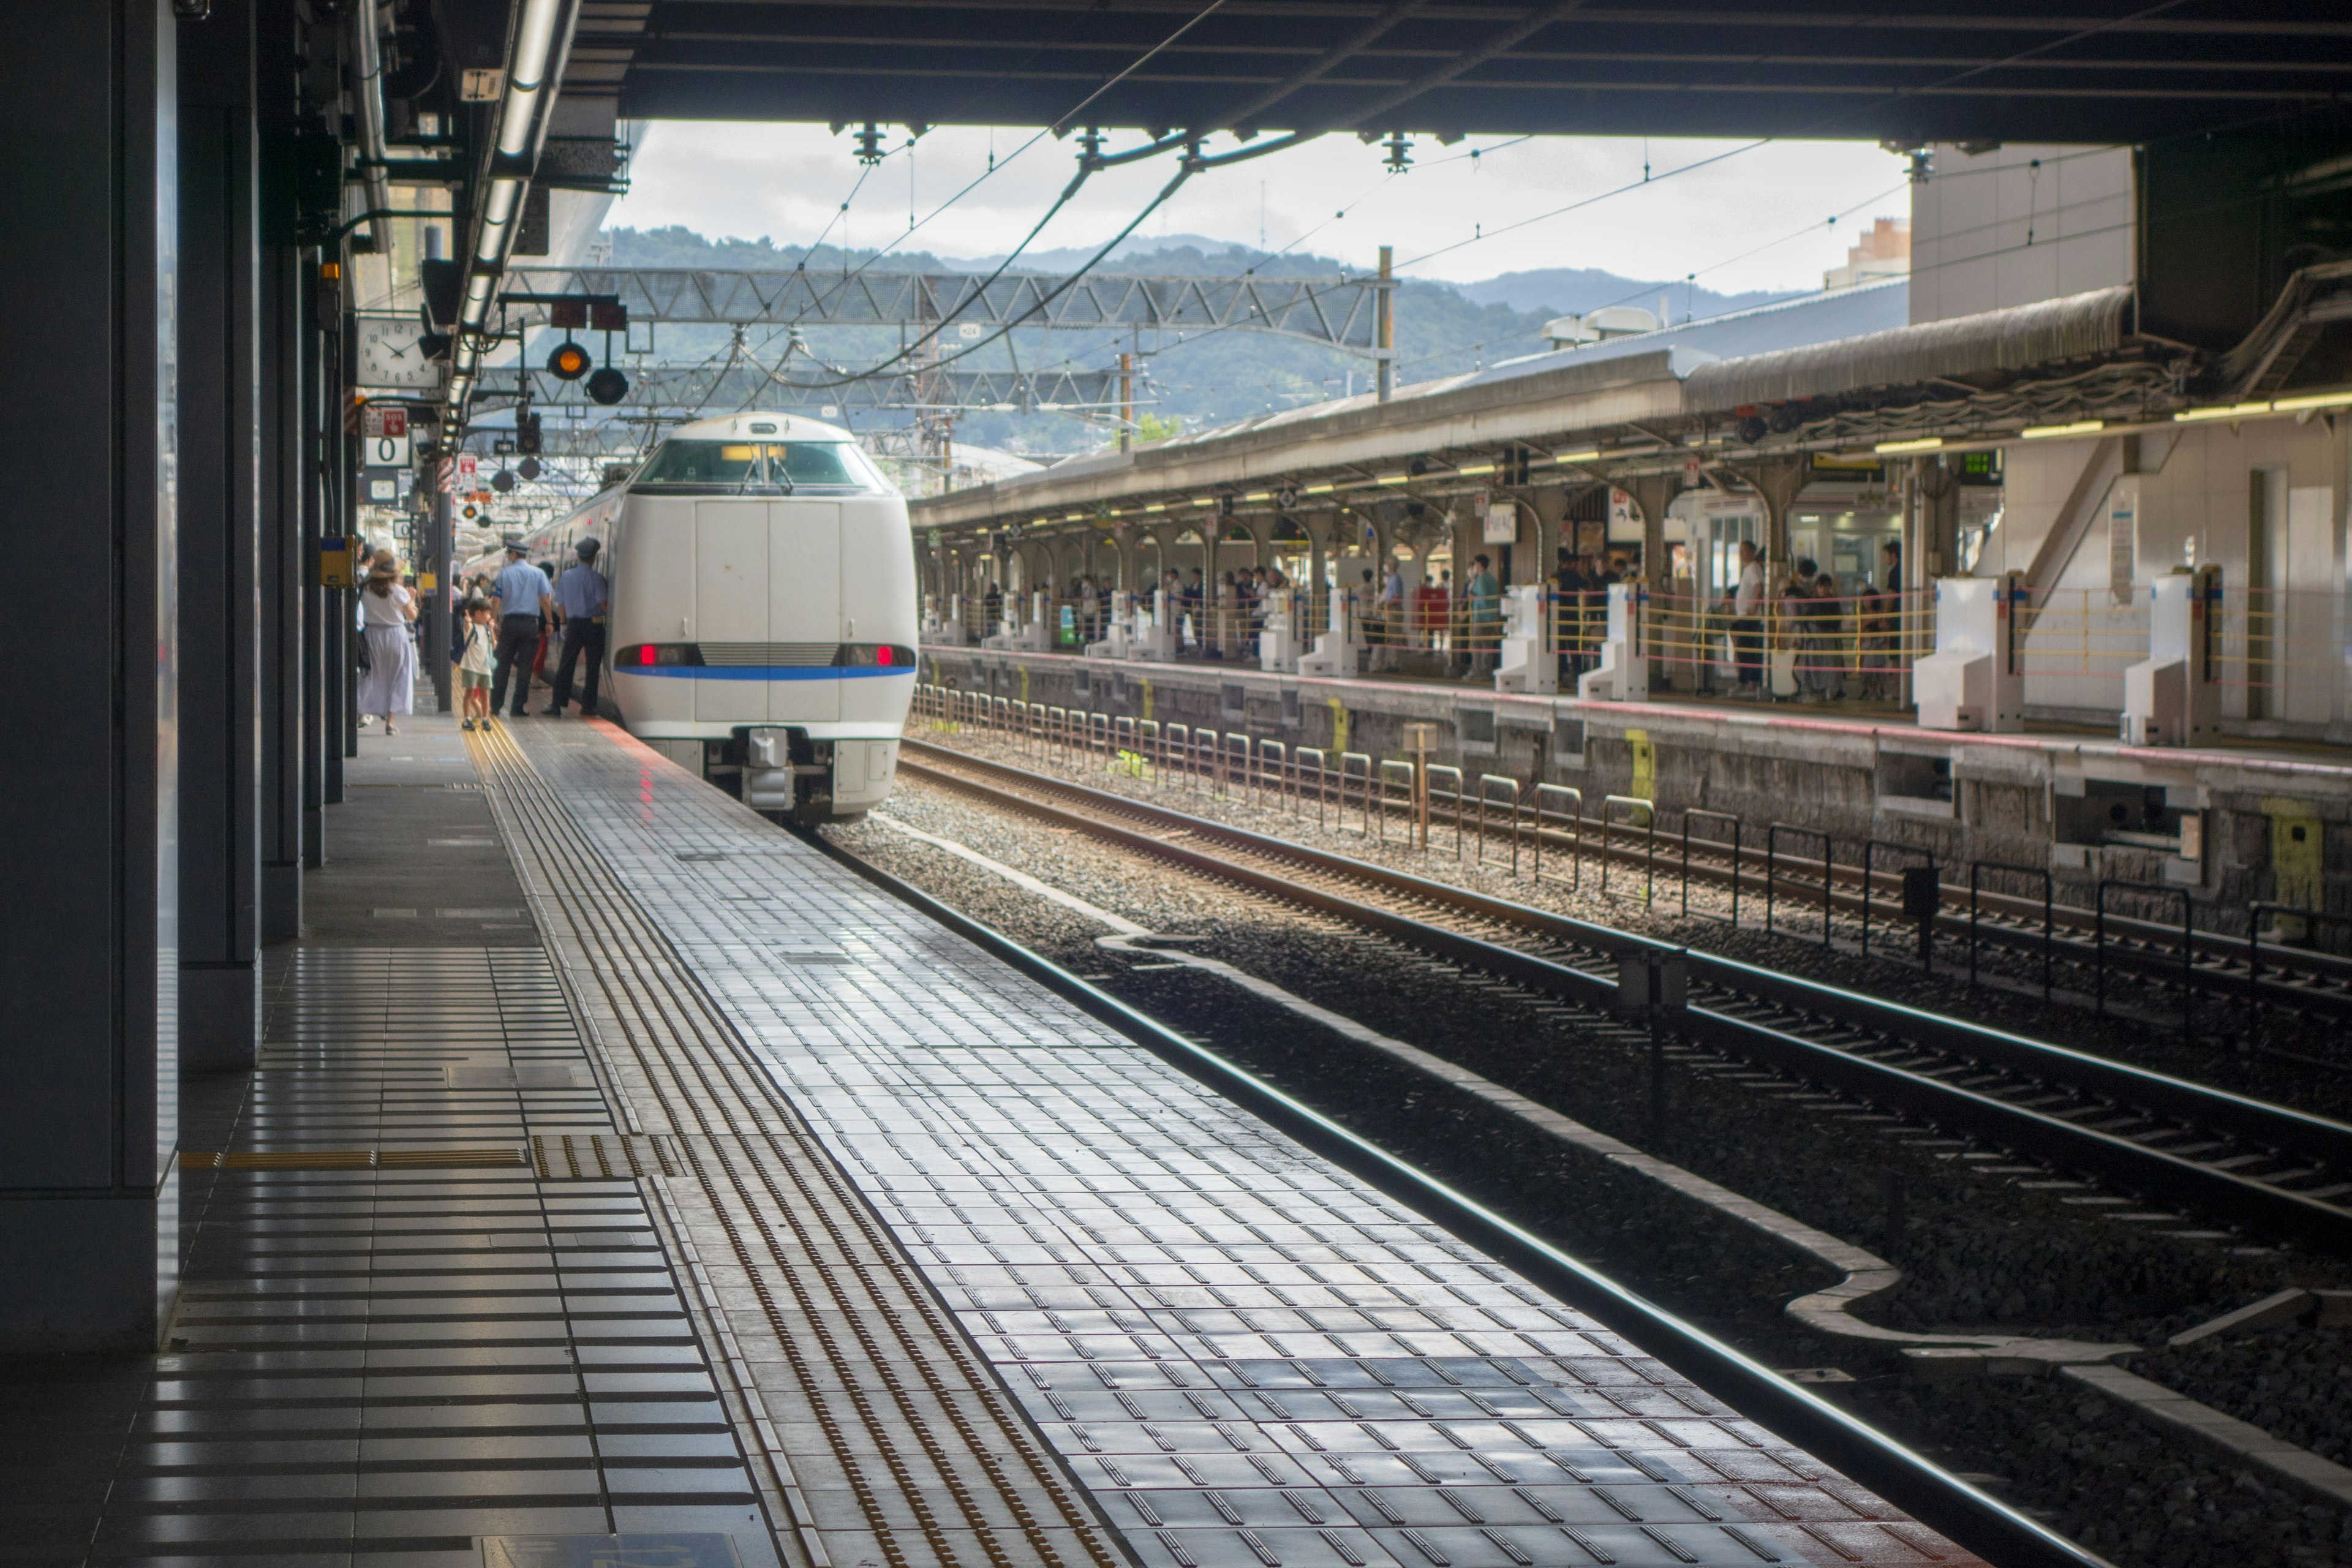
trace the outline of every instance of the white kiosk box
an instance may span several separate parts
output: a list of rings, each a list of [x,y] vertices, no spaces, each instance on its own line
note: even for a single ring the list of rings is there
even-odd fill
[[[2157,580],[2151,587],[2148,658],[2126,668],[2120,738],[2127,744],[2145,746],[2184,746],[2210,739],[2218,727],[2220,686],[2215,679],[2215,637],[2222,588],[2221,567],[2210,566],[2195,572],[2184,567]]]
[[[1149,611],[1139,600],[1133,610],[1133,628],[1126,657],[1131,659],[1172,663],[1177,658],[1180,635],[1178,621],[1181,612],[1163,587],[1153,591],[1149,599]]]
[[[1299,657],[1297,668],[1302,675],[1333,677],[1356,674],[1359,662],[1358,654],[1362,645],[1360,623],[1354,613],[1354,596],[1334,589],[1328,596],[1327,630],[1318,636],[1313,650]]]
[[[2012,607],[2022,597],[2021,574],[2012,573],[2002,578],[1942,578],[1935,584],[1936,651],[1917,661],[1913,672],[1918,725],[1923,729],[2016,733],[2022,729],[2023,679]]]
[[[1273,595],[1267,600],[1260,637],[1260,668],[1266,673],[1297,674],[1299,668],[1303,640],[1294,626],[1295,605],[1290,595]]]
[[[1507,591],[1504,601],[1505,626],[1494,683],[1497,692],[1555,693],[1559,690],[1559,661],[1552,637],[1548,590],[1540,584],[1516,586]]]
[[[1042,653],[1050,650],[1050,598],[1043,590],[1031,594],[1026,621],[1013,618],[1020,600],[1008,596],[1004,601],[1007,616],[1002,629],[983,639],[983,647],[1001,651]]]
[[[1648,662],[1642,650],[1643,613],[1646,606],[1646,586],[1637,582],[1609,585],[1607,622],[1599,667],[1580,677],[1577,695],[1585,700],[1636,701],[1648,700]]]

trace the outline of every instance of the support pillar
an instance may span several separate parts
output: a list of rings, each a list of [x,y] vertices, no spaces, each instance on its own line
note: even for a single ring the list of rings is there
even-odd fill
[[[1916,542],[1907,556],[1915,563],[1922,587],[1940,577],[1958,575],[1958,542],[1959,490],[1958,475],[1944,454],[1936,454],[1914,458],[1915,494],[1916,498]]]
[[[317,563],[325,524],[322,462],[323,377],[322,334],[313,329],[318,318],[320,254],[307,247],[298,253],[298,307],[292,329],[300,359],[294,437],[299,452],[299,560],[302,689],[301,772],[304,867],[316,869],[324,864],[324,806],[328,802],[327,768],[331,740],[329,726],[334,715],[327,679],[334,668],[328,656],[330,592],[318,584]]]
[[[178,574],[180,608],[179,835],[180,1039],[184,1068],[251,1067],[259,1035],[257,894],[259,877],[257,546],[258,479],[257,139],[252,111],[252,15],[247,0],[217,0],[208,19],[184,26],[179,72]]]
[[[1764,459],[1750,466],[1733,469],[1755,488],[1765,509],[1765,557],[1769,587],[1775,574],[1788,571],[1791,565],[1788,514],[1795,498],[1810,477],[1810,459],[1801,455]]]
[[[264,942],[299,939],[302,920],[301,870],[305,863],[303,763],[305,668],[302,496],[302,370],[299,256],[289,246],[271,245],[260,268],[260,416],[263,445],[259,519],[260,745],[258,788],[261,818],[260,927]]]
[[[168,0],[89,0],[86,5],[0,6],[0,226],[20,240],[0,249],[0,294],[11,302],[11,330],[0,339],[0,380],[17,391],[0,483],[25,526],[11,531],[13,575],[29,587],[17,629],[27,666],[0,689],[0,725],[11,747],[0,781],[11,829],[0,842],[0,1043],[8,1085],[0,1105],[0,1341],[7,1351],[154,1352],[178,1295],[178,902],[175,571],[176,24]]]

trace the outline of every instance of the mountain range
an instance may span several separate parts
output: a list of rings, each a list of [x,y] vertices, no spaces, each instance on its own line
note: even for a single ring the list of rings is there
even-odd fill
[[[1552,317],[1619,302],[1658,310],[1661,295],[1672,318],[1714,315],[1789,296],[1762,292],[1726,295],[1682,282],[1639,279],[1594,268],[1550,268],[1510,273],[1467,284],[1406,277],[1395,293],[1399,378],[1402,384],[1468,371],[1546,349],[1543,326]],[[1370,362],[1304,341],[1265,333],[1225,331],[1145,341],[1150,413],[1194,429],[1365,389],[1370,385]],[[612,264],[619,267],[839,272],[863,266],[877,271],[985,272],[1005,258],[947,256],[780,247],[768,239],[709,238],[678,226],[649,230],[607,229]],[[1128,240],[1102,263],[1105,272],[1164,276],[1330,277],[1350,269],[1334,258],[1297,253],[1271,254],[1190,234]],[[1064,453],[1093,448],[1108,437],[1105,428],[1066,416],[974,412],[958,416],[958,439],[1013,449]],[[808,334],[822,357],[850,363],[873,361],[877,329],[811,328]],[[1036,365],[1073,353],[1089,363],[1109,350],[1101,342],[1024,331],[1017,345],[1023,364]],[[1092,258],[1094,249],[1060,248],[1024,253],[1013,270],[1051,274],[1072,270]],[[705,352],[701,338],[723,328],[665,332],[666,354]]]

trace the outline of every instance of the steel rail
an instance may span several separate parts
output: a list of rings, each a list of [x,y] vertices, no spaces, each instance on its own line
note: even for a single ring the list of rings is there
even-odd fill
[[[2147,1138],[2209,1131],[2231,1141],[2201,1150],[2292,1157],[2317,1170],[2352,1171],[2352,1126],[2063,1047],[1526,906],[909,740],[901,767],[1011,808],[1288,900],[1582,1005],[1610,1007],[1617,1001],[1616,961],[1630,952],[1682,953],[1696,991],[1723,1000],[1686,1009],[1684,1032],[1711,1047],[2120,1186],[2340,1254],[2352,1253],[2352,1211],[2221,1165],[2156,1147]],[[2082,1114],[2123,1109],[2159,1126],[2136,1138],[2021,1104],[1777,1026],[1809,1018],[1835,1031],[1856,1028],[1926,1051],[2060,1088],[2088,1101]],[[1199,845],[1240,850],[1599,954],[1610,962],[1601,973],[1386,908]],[[1079,800],[1095,811],[1070,810],[951,771],[969,768]],[[1747,1004],[1797,1016],[1765,1021],[1732,1009]],[[1139,817],[1148,827],[1125,826],[1096,813]]]
[[[1830,1463],[1963,1547],[2007,1568],[2105,1568],[2104,1562],[1663,1308],[1199,1043],[1187,1038],[1044,957],[818,834],[803,836],[853,872],[994,955],[1200,1081],[1249,1109],[1302,1143],[1507,1262],[1772,1432]]]

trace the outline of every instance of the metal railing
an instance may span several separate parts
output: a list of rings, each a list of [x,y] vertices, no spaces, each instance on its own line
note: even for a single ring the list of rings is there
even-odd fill
[[[1478,779],[1476,802],[1477,831],[1476,863],[1483,866],[1486,861],[1488,809],[1497,789],[1507,792],[1507,799],[1501,803],[1507,806],[1508,816],[1511,872],[1516,876],[1518,870],[1520,829],[1520,785],[1515,778],[1493,774],[1481,774]]]
[[[1543,878],[1542,862],[1545,835],[1545,802],[1549,797],[1568,801],[1570,809],[1555,816],[1567,824],[1571,875],[1570,885],[1571,891],[1580,891],[1583,838],[1583,798],[1580,789],[1539,782],[1535,789],[1534,876],[1539,884]]]
[[[1932,878],[1937,867],[1933,853],[1916,846],[1871,838],[1864,839],[1861,883],[1861,954],[1866,958],[1870,954],[1871,921],[1876,881],[1876,857],[1883,852],[1924,861],[1924,868]],[[1920,922],[1920,944],[1923,965],[1928,961],[1934,922],[1932,915]],[[1899,906],[1916,919],[1916,912],[1910,901],[1910,889],[1906,883],[1905,901]],[[1922,868],[1906,867],[1906,873]]]
[[[1979,983],[1979,914],[1983,877],[1986,872],[2039,881],[2042,891],[2042,921],[2041,949],[2042,988],[2045,999],[2052,994],[2054,950],[2054,879],[2047,867],[2017,865],[1980,859],[1971,862],[1969,870],[1969,978],[1971,987]]]
[[[2197,988],[2194,963],[2193,901],[2187,889],[2177,885],[2149,883],[2102,878],[2096,885],[2094,910],[2095,1010],[2105,1013],[2106,997],[2108,931],[2107,923],[2109,893],[2126,892],[2168,901],[2178,899],[2180,910],[2183,1015],[2185,1024],[2192,1018]]]
[[[1643,870],[1642,897],[1645,909],[1654,905],[1655,809],[1653,802],[1638,797],[1611,794],[1604,795],[1602,803],[1600,892],[1604,897],[1616,897],[1611,887],[1612,833],[1617,826],[1638,827],[1643,835]]]
[[[1681,834],[1681,914],[1687,919],[1691,913],[1689,900],[1693,821],[1728,826],[1728,840],[1701,841],[1717,846],[1727,846],[1730,852],[1730,911],[1727,917],[1714,916],[1702,910],[1703,918],[1724,919],[1736,927],[1738,922],[1741,864],[1742,822],[1735,815],[1692,806],[1683,812]]]
[[[1780,837],[1784,836],[1819,840],[1821,845],[1821,942],[1825,948],[1831,944],[1832,933],[1832,903],[1834,877],[1832,839],[1827,832],[1809,826],[1781,822],[1768,823],[1765,865],[1765,930],[1769,935],[1775,931],[1775,899]]]

